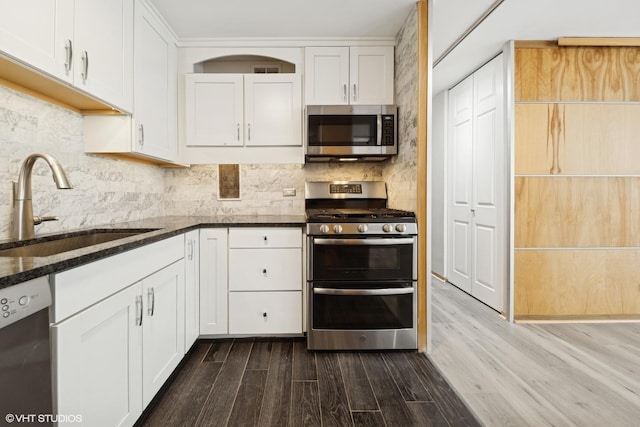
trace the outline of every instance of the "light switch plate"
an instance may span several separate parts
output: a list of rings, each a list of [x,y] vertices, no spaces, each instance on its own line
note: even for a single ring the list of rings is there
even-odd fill
[[[294,188],[286,188],[284,189],[283,190],[283,197],[295,197],[296,195],[296,189]]]

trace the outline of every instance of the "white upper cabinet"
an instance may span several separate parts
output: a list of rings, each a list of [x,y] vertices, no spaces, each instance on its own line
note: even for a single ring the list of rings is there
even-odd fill
[[[174,163],[177,158],[177,75],[176,63],[177,51],[174,39],[169,30],[142,0],[136,0],[135,11],[134,106],[132,115],[93,114],[85,116],[83,120],[85,152],[116,154],[132,157],[140,157],[161,163]]]
[[[76,0],[75,6],[73,61],[74,85],[91,94],[127,112],[132,112],[133,72],[133,0]]]
[[[302,141],[302,100],[301,77],[296,73],[252,74],[234,73],[190,73],[185,75],[184,136],[180,143],[180,162],[193,164],[214,163],[303,163],[304,157]]]
[[[243,74],[203,74],[187,74],[186,79],[186,90],[187,146],[244,146],[244,99]]]
[[[72,52],[74,5],[74,0],[25,0],[21,1],[5,0],[0,0],[0,49],[4,54],[68,82],[72,82],[73,76],[69,71],[71,67],[70,56]]]
[[[187,146],[298,146],[302,145],[301,124],[301,98],[300,79],[298,75],[289,73],[277,74],[217,74],[198,73],[186,75],[186,112]]]
[[[137,130],[133,148],[135,152],[174,162],[177,156],[177,67],[176,63],[177,49],[172,36],[166,28],[141,0],[135,4],[134,108]]]
[[[349,47],[306,47],[305,52],[305,103],[309,105],[342,105],[349,104]]]
[[[133,0],[114,0],[110,1],[92,0],[30,0],[18,1],[0,0],[0,49],[5,55],[65,82],[125,112],[132,112],[133,73]]]
[[[394,46],[352,46],[350,47],[306,47],[305,52],[305,105],[319,105],[394,104]]]
[[[251,74],[244,76],[244,93],[245,97],[244,114],[246,125],[245,143],[249,146],[302,146],[301,117],[302,108],[300,76],[295,74]]]

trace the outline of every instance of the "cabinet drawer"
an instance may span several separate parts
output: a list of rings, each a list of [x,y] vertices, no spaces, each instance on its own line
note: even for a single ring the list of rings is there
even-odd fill
[[[302,282],[302,260],[301,249],[287,248],[283,249],[229,249],[229,290],[238,290],[249,291],[254,290],[263,291],[270,290],[301,290]]]
[[[277,247],[302,248],[302,235],[301,228],[284,228],[273,227],[269,228],[231,228],[229,231],[229,248],[264,248]]]
[[[229,292],[229,334],[286,334],[302,332],[302,297],[301,292]]]

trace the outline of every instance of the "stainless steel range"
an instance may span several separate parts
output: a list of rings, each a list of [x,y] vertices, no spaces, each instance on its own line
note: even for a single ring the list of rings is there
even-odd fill
[[[385,182],[335,181],[331,182],[307,182],[305,189],[305,202],[307,221],[308,348],[312,350],[389,349],[417,349],[417,223],[413,212],[387,208],[387,192]]]

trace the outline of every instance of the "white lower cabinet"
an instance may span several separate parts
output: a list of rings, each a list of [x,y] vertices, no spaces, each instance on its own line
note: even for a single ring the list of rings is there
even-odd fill
[[[182,262],[178,261],[120,292],[52,327],[54,346],[54,364],[56,368],[56,413],[82,415],[84,425],[111,427],[132,425],[179,363],[184,355],[184,322],[183,318],[184,268]]]
[[[138,283],[76,315],[52,327],[54,375],[55,380],[54,399],[54,413],[82,416],[82,425],[101,426],[128,426],[133,425],[142,412],[142,328],[139,324],[142,296],[142,284]]]
[[[201,229],[200,234],[200,335],[219,335],[228,333],[227,311],[227,291],[228,287],[227,278],[227,228],[215,228],[211,229]]]
[[[230,228],[229,233],[229,333],[260,335],[302,333],[302,228],[276,227],[258,227],[256,228]]]
[[[293,334],[302,332],[302,300],[301,291],[288,292],[229,292],[229,334]]]
[[[52,336],[52,359],[54,383],[54,413],[81,416],[83,425],[112,427],[133,425],[157,392],[183,358],[185,341],[184,264],[184,236],[177,236],[53,275],[51,279],[54,297],[51,332]],[[59,426],[74,425],[60,421]]]
[[[185,347],[185,353],[188,351],[198,338],[200,334],[200,298],[199,294],[200,280],[200,264],[199,257],[200,253],[199,242],[199,230],[194,230],[185,234]]]
[[[169,266],[146,278],[142,281],[143,311],[142,321],[143,339],[143,364],[142,368],[143,376],[143,407],[146,407],[183,358],[184,353],[184,265],[182,260]]]

